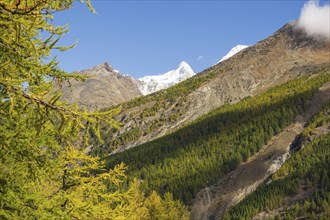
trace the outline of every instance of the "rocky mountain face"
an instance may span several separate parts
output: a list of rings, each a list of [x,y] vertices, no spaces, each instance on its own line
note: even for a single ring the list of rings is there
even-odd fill
[[[205,71],[198,77],[206,77],[211,74],[215,75],[212,79],[194,91],[188,96],[191,104],[191,108],[198,110],[191,113],[186,120],[189,118],[196,118],[223,104],[236,102],[247,96],[253,96],[262,92],[275,85],[281,84],[298,76],[309,72],[313,69],[323,66],[329,66],[330,48],[329,42],[320,41],[306,36],[304,32],[296,27],[294,22],[285,25],[271,36],[260,42],[243,50],[232,57]]]
[[[195,74],[191,67],[186,62],[182,61],[175,70],[172,70],[163,74],[159,75],[144,76],[144,77],[137,79],[142,83],[139,83],[139,88],[143,95],[145,95],[156,92],[157,91],[168,88],[174,85],[195,75]]]
[[[78,72],[83,76],[89,77],[84,81],[79,81],[71,80],[70,83],[66,83],[62,86],[63,96],[62,98],[70,104],[74,103],[78,103],[79,106],[92,110],[100,109],[121,103],[132,99],[138,96],[142,95],[137,85],[136,80],[129,76],[125,76],[121,75],[118,71],[113,70],[111,66],[107,62],[89,69]]]
[[[121,75],[118,70],[113,70],[109,63],[105,63],[89,69],[78,72],[78,74],[89,77],[84,82],[71,80],[70,83],[65,83],[62,87],[63,95],[63,99],[69,102],[69,104],[76,103],[81,107],[91,110],[97,110],[119,104],[130,100],[136,97],[149,94],[164,89],[168,88],[178,83],[191,77],[195,74],[191,67],[186,62],[182,61],[176,69],[167,72],[163,74],[147,76],[137,79],[127,75]]]
[[[248,96],[254,96],[261,93],[269,88],[283,83],[295,78],[300,75],[310,73],[320,68],[329,67],[330,63],[330,46],[329,42],[319,41],[308,36],[301,30],[296,27],[295,23],[290,23],[285,25],[271,36],[263,40],[252,46],[247,47],[233,56],[206,70],[168,89],[157,92],[151,95],[139,98],[127,103],[123,103],[123,112],[116,118],[125,124],[120,130],[111,132],[111,139],[103,147],[110,150],[121,151],[152,140],[163,135],[173,131],[218,107],[227,103],[235,103]]]

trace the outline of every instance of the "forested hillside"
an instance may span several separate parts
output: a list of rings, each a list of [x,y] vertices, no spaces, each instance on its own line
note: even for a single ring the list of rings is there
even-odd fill
[[[309,100],[322,84],[330,80],[329,70],[325,69],[316,74],[304,76],[280,86],[275,87],[261,95],[246,99],[236,104],[221,107],[173,133],[153,141],[123,152],[112,155],[107,159],[107,167],[111,168],[117,163],[122,161],[128,165],[128,173],[129,179],[134,178],[140,179],[142,188],[146,193],[153,189],[160,193],[171,192],[177,198],[189,205],[198,190],[214,182],[222,176],[235,168],[241,163],[260,150],[260,148],[274,136],[289,125],[297,115],[303,114],[309,104]]]
[[[297,139],[296,146],[291,150],[294,155],[284,164],[280,170],[273,175],[269,181],[254,192],[226,214],[224,219],[251,219],[254,217],[260,217],[280,219],[294,219],[298,218],[309,219],[330,219],[330,134],[328,130],[330,123],[330,99],[329,102],[321,111],[321,112],[312,118],[306,127],[302,135]],[[319,134],[317,129],[322,127],[326,130],[325,134]]]

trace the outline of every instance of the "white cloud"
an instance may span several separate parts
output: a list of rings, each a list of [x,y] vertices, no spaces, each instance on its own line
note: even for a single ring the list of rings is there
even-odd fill
[[[204,57],[205,56],[201,55],[197,57],[196,60],[198,62],[202,61],[204,58]]]
[[[320,1],[310,1],[306,3],[305,4],[303,8],[302,8],[300,16],[298,20],[298,27],[303,28],[306,32],[308,36],[312,36],[318,38],[325,38],[329,40],[330,40],[330,5],[328,4],[320,5]]]

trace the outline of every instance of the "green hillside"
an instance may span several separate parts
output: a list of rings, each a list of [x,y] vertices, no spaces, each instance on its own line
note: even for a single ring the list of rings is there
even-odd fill
[[[268,142],[271,138],[289,125],[297,115],[304,113],[308,106],[309,100],[322,84],[330,80],[330,75],[323,71],[316,74],[305,76],[280,86],[275,87],[261,95],[252,98],[248,98],[234,105],[226,105],[204,116],[187,126],[171,134],[126,151],[112,155],[107,160],[107,169],[111,168],[122,161],[128,165],[128,173],[129,179],[136,178],[140,179],[142,189],[146,192],[154,190],[160,193],[172,192],[174,196],[188,204],[199,190],[207,185],[214,183],[225,174],[234,169],[241,163],[260,150],[263,145]]]
[[[250,219],[262,211],[270,212],[272,210],[278,210],[269,218],[282,219],[295,219],[299,217],[306,219],[330,219],[330,133],[327,134],[319,136],[295,154],[283,165],[281,169],[272,176],[270,183],[262,186],[226,214],[224,219]],[[292,152],[297,150],[311,140],[314,132],[315,128],[330,122],[330,102],[319,114],[312,118],[304,132],[300,137],[300,144]]]

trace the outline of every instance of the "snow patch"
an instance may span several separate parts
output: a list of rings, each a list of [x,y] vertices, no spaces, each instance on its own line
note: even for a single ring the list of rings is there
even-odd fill
[[[237,53],[246,48],[250,46],[244,45],[237,45],[231,49],[226,55],[219,60],[217,64],[233,56]]]

